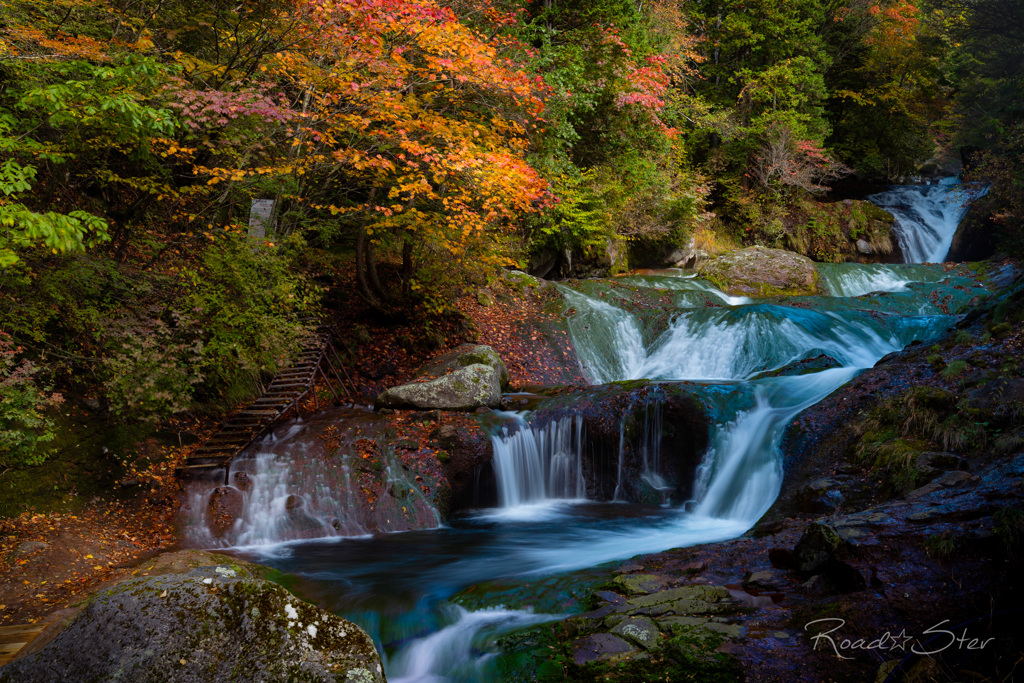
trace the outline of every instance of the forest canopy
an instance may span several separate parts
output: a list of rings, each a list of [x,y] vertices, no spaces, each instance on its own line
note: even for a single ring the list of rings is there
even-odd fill
[[[875,184],[905,180],[931,167],[967,169],[991,184],[1008,240],[1019,239],[1024,205],[1024,135],[1021,104],[1024,3],[1020,0],[792,0],[595,0],[279,0],[237,3],[220,0],[0,0],[0,150],[0,329],[3,335],[5,430],[36,424],[55,387],[98,396],[125,420],[155,421],[181,411],[228,406],[256,393],[260,379],[287,361],[308,319],[325,303],[342,305],[336,283],[352,281],[353,296],[384,318],[420,321],[438,345],[455,298],[499,268],[570,259],[561,274],[587,263],[622,271],[626,252],[666,253],[695,238],[792,247],[796,217],[837,183]],[[273,201],[266,237],[248,236],[252,201]],[[28,450],[7,449],[3,465],[26,458]]]

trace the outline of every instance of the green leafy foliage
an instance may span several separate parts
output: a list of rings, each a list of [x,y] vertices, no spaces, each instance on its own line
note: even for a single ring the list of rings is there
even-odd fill
[[[60,405],[63,401],[61,394],[52,392],[52,387],[39,385],[37,376],[40,367],[21,356],[22,349],[15,346],[8,334],[0,330],[0,474],[17,467],[37,465],[44,461],[48,454],[43,444],[53,440],[55,434],[53,421],[47,414],[47,409]]]
[[[22,203],[13,200],[19,195],[30,192],[36,173],[35,167],[21,165],[12,158],[7,158],[0,166],[0,193],[4,194],[0,201],[0,269],[8,268],[19,262],[18,251],[41,245],[55,253],[61,252],[80,251],[101,241],[109,239],[107,232],[107,222],[100,217],[78,210],[63,214],[51,211],[43,212],[32,211]],[[0,114],[0,149],[11,148],[10,138],[5,137],[10,130],[9,124]]]

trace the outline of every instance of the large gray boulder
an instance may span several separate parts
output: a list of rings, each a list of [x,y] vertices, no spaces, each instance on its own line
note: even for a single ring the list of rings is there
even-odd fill
[[[378,396],[374,407],[425,410],[437,409],[454,410],[471,410],[481,407],[498,407],[503,389],[508,388],[509,374],[503,362],[490,346],[465,344],[435,359],[420,369],[414,382],[388,389]]]
[[[700,264],[697,269],[700,276],[710,281],[729,295],[754,297],[810,295],[823,293],[817,268],[811,259],[793,252],[756,246],[731,252]]]
[[[370,637],[355,624],[300,600],[280,586],[261,578],[261,568],[226,557],[192,551],[176,552],[140,569],[139,575],[94,596],[88,606],[59,634],[41,634],[51,639],[40,648],[0,669],[0,683],[36,683],[120,681],[177,683],[301,681],[361,683],[383,683],[385,679],[378,654]]]
[[[998,208],[996,198],[991,195],[986,195],[973,202],[958,226],[951,241],[950,249],[943,260],[958,262],[980,261],[991,256],[996,252],[1002,233],[1001,225],[994,218]]]

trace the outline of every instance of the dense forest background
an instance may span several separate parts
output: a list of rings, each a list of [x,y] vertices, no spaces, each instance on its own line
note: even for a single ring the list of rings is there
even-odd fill
[[[423,344],[444,345],[457,297],[507,267],[525,268],[554,257],[578,264],[604,262],[607,272],[625,269],[628,254],[666,253],[691,242],[708,247],[754,243],[797,249],[823,202],[915,176],[960,172],[991,184],[993,214],[1007,249],[1020,251],[1024,208],[1024,0],[657,0],[274,0],[242,3],[219,0],[0,0],[0,473],[41,461],[61,426],[54,410],[69,395],[128,424],[151,425],[186,411],[216,414],[258,393],[261,379],[289,360],[309,316],[356,301],[379,317],[424,327]],[[247,236],[254,199],[273,199],[272,230],[261,240]]]

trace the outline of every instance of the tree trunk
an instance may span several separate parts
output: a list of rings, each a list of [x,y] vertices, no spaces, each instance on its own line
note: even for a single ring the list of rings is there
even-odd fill
[[[359,294],[371,307],[380,312],[385,312],[380,302],[377,298],[371,291],[367,280],[365,264],[366,264],[366,240],[367,238],[365,228],[361,227],[357,232],[355,245],[356,255],[356,261],[355,265],[356,271],[358,290]]]
[[[402,269],[401,274],[403,295],[407,297],[411,294],[411,280],[413,272],[413,262],[412,258],[413,252],[413,244],[410,235],[405,234],[402,253]]]
[[[365,265],[371,290],[381,302],[386,302],[390,297],[380,281],[374,257],[372,241],[366,240],[365,247]]]

